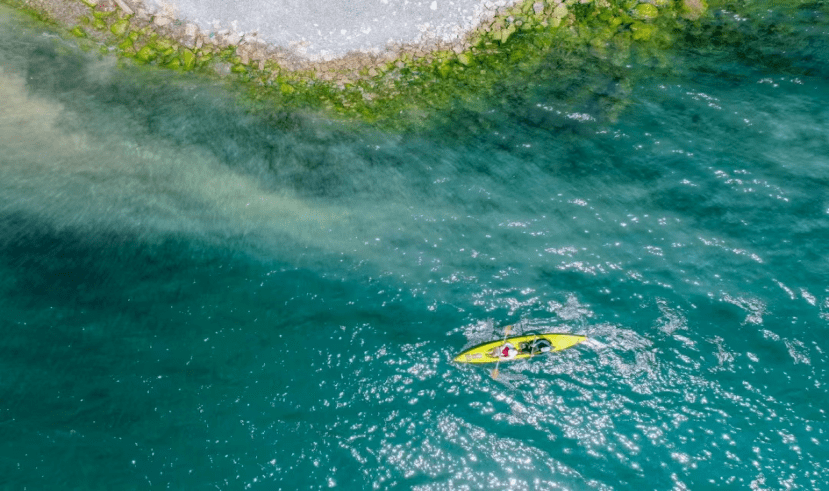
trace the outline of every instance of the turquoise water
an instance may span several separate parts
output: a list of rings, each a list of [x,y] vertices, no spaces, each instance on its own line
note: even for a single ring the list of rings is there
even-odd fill
[[[87,55],[0,9],[0,443],[0,488],[5,489],[557,489],[820,489],[826,487],[829,272],[826,255],[829,220],[829,48],[825,15],[818,5],[747,21],[724,14],[668,52],[669,69],[644,58],[616,73],[585,69],[527,83],[506,82],[499,98],[447,109],[425,128],[396,134],[286,110],[254,117],[239,109],[229,89],[188,78],[119,68],[110,59]],[[465,346],[499,337],[509,323],[519,332],[547,330],[588,335],[595,341],[550,357],[502,366],[498,381],[486,369],[454,365],[450,359]],[[589,97],[572,97],[575,87],[591,87]],[[551,68],[568,65],[551,55]]]

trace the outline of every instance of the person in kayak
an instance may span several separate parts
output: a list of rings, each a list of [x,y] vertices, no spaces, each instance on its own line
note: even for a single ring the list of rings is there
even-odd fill
[[[492,349],[489,354],[490,356],[507,360],[515,358],[519,353],[519,352],[512,343],[507,342],[505,344]]]
[[[552,349],[552,345],[549,340],[541,338],[542,339],[536,339],[531,342],[521,343],[520,348],[520,352],[523,354],[528,354],[533,355],[550,352]]]

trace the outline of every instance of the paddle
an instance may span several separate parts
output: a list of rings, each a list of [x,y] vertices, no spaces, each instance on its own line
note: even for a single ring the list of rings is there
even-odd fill
[[[493,379],[497,378],[499,373],[498,366],[500,362],[500,355],[498,359],[496,362],[496,366],[494,370],[492,371],[491,375]],[[511,331],[512,327],[511,325],[505,328],[504,333],[504,339],[502,343],[506,342],[506,340]]]

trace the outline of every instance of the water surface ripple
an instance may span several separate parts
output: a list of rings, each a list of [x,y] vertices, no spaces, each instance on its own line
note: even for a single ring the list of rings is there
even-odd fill
[[[608,87],[588,100],[567,98],[558,80],[536,80],[518,99],[447,109],[426,129],[393,134],[288,111],[253,117],[237,107],[228,89],[192,79],[117,67],[112,60],[90,56],[0,9],[0,445],[0,489],[414,489],[418,490],[703,489],[820,489],[825,487],[829,296],[826,239],[829,226],[829,86],[825,75],[827,40],[816,12],[803,8],[782,31],[760,35],[778,16],[739,26],[750,41],[740,45],[678,41],[668,67],[632,66],[627,88],[599,73],[580,73],[585,85]],[[508,323],[518,332],[555,331],[586,334],[596,341],[547,358],[504,365],[497,381],[484,369],[453,364],[450,359],[465,346],[498,337]],[[602,109],[610,96],[630,102],[617,118]]]

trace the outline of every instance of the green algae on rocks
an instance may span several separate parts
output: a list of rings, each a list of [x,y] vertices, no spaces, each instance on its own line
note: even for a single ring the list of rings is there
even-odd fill
[[[624,78],[622,68],[634,53],[666,64],[662,51],[672,45],[675,34],[703,17],[708,10],[704,0],[526,0],[504,9],[454,45],[438,45],[434,50],[415,45],[403,47],[385,56],[354,55],[329,62],[312,62],[284,56],[230,35],[217,40],[214,33],[200,33],[195,26],[159,16],[141,16],[110,0],[0,0],[52,17],[66,26],[66,31],[89,49],[94,45],[109,46],[124,62],[170,70],[195,72],[205,76],[225,78],[244,88],[252,107],[276,106],[327,110],[348,118],[379,122],[392,126],[410,124],[431,110],[467,101],[472,104],[481,96],[498,92],[505,84],[527,83],[544,71],[550,57],[565,52],[579,52],[585,63],[596,63]],[[611,118],[627,104],[622,98],[608,114]]]

